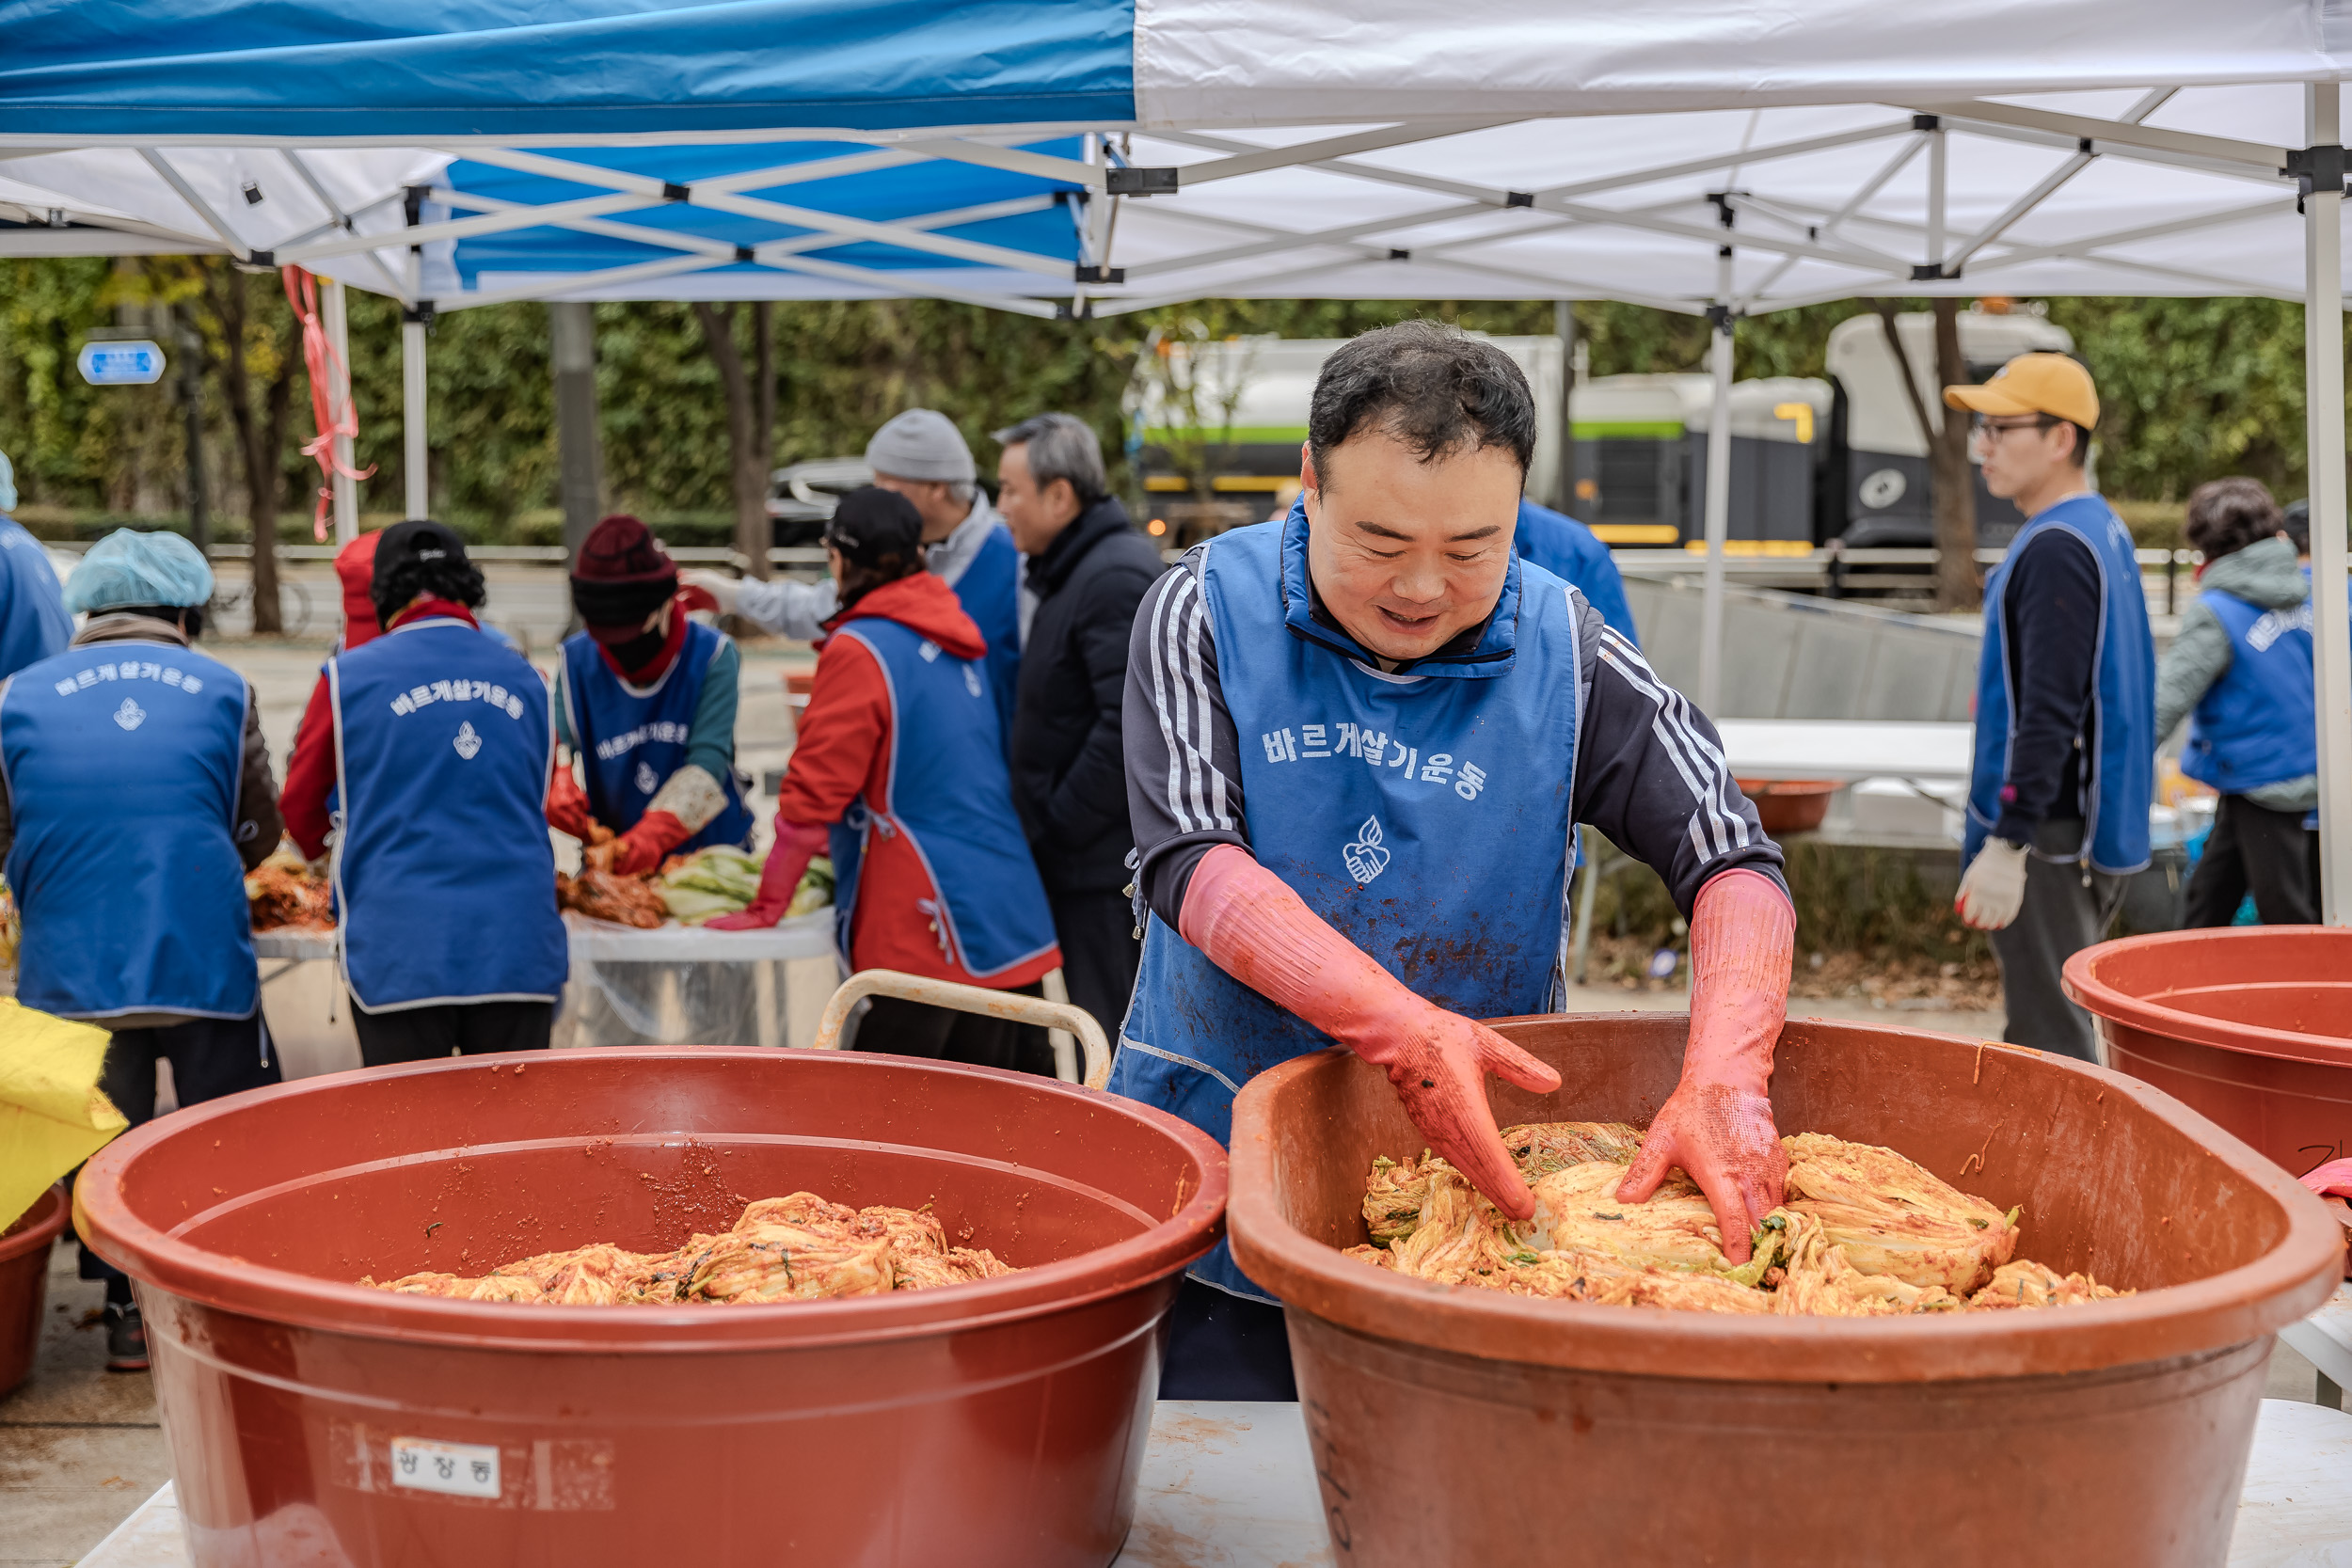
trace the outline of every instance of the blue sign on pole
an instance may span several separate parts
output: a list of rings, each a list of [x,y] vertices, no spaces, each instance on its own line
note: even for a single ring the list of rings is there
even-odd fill
[[[164,375],[167,360],[161,346],[151,341],[101,341],[85,342],[77,356],[78,371],[87,383],[95,386],[147,385],[155,383]]]

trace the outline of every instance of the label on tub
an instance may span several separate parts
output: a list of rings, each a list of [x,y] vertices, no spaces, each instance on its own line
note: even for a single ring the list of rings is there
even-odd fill
[[[389,1440],[390,1479],[395,1486],[461,1497],[494,1499],[501,1497],[500,1450],[497,1447],[446,1443],[396,1435]]]

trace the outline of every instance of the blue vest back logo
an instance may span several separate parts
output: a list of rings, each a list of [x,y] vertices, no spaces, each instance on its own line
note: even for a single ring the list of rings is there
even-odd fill
[[[137,729],[147,717],[146,710],[139,706],[134,699],[126,696],[113,717],[118,725],[127,732]]]
[[[483,739],[469,721],[462,721],[460,729],[453,741],[453,746],[463,760],[471,761],[483,747]]]
[[[1350,875],[1359,885],[1368,885],[1386,869],[1392,856],[1383,845],[1383,832],[1376,816],[1367,817],[1359,830],[1357,839],[1343,846],[1343,858]]]
[[[640,793],[650,796],[658,790],[660,781],[648,762],[640,759],[634,776],[634,783]]]
[[[963,680],[969,693],[976,698],[983,695],[983,686],[977,670],[973,665],[966,663],[963,672]]]

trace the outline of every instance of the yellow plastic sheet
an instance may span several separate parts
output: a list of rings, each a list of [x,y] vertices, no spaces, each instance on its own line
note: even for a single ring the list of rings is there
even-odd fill
[[[12,999],[0,999],[0,1229],[26,1212],[48,1187],[129,1126],[126,1119],[98,1088],[109,1032],[24,1007]]]

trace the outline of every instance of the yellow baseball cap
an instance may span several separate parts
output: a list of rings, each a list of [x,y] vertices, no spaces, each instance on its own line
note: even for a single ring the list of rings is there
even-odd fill
[[[2088,430],[2094,429],[2101,410],[2094,384],[2086,368],[2066,355],[2045,352],[2018,355],[1983,385],[1946,387],[1943,395],[1947,405],[1997,418],[2038,413],[2068,420]]]

